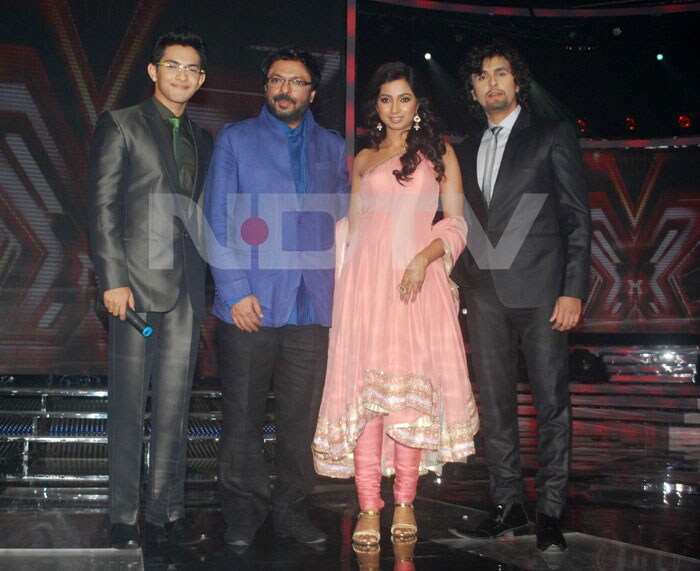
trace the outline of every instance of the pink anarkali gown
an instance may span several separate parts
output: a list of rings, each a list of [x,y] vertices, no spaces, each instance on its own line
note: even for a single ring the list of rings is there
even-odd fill
[[[385,415],[382,454],[382,473],[393,474],[394,442],[423,450],[420,471],[440,471],[442,464],[463,459],[474,452],[474,437],[479,425],[476,407],[469,381],[463,341],[457,317],[458,307],[456,287],[448,278],[453,262],[465,247],[466,223],[462,217],[448,217],[433,225],[439,201],[439,186],[430,162],[424,157],[409,181],[400,185],[392,171],[402,168],[398,154],[373,167],[363,177],[360,188],[362,209],[359,225],[347,248],[336,285],[326,380],[313,447],[315,468],[320,475],[344,478],[354,476],[353,450],[367,422],[379,415]],[[446,255],[428,266],[423,287],[415,302],[404,304],[400,299],[397,287],[412,257],[437,238],[443,241]]]

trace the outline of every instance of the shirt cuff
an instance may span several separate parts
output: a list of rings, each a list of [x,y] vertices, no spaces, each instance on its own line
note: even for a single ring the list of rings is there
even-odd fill
[[[228,306],[229,310],[231,308],[237,303],[246,297],[248,296],[246,295],[241,295],[243,296],[236,297],[231,300],[226,301],[225,304]]]

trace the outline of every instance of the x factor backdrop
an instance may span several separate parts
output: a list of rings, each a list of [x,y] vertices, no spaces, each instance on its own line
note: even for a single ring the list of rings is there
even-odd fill
[[[96,310],[96,293],[87,234],[86,189],[88,151],[95,122],[101,111],[133,104],[148,96],[153,88],[145,72],[151,42],[160,31],[187,24],[204,36],[211,50],[206,83],[187,109],[191,117],[215,136],[223,124],[257,115],[263,103],[258,63],[274,48],[295,44],[317,55],[322,67],[322,83],[313,109],[318,122],[345,135],[351,153],[363,144],[360,112],[363,86],[373,69],[382,62],[401,58],[418,68],[431,85],[436,108],[452,141],[478,133],[478,124],[466,114],[456,73],[461,58],[473,41],[504,34],[524,50],[535,76],[532,105],[538,113],[574,122],[579,130],[590,182],[594,237],[590,295],[578,334],[589,339],[620,339],[628,343],[658,341],[697,342],[700,335],[700,116],[697,75],[691,72],[700,7],[693,2],[626,10],[575,9],[531,9],[403,0],[259,0],[254,2],[167,0],[4,0],[0,12],[0,373],[102,374],[106,371],[107,337],[105,316]],[[198,375],[216,376],[215,321],[209,316],[203,326]]]
[[[146,69],[153,39],[162,31],[186,25],[199,33],[209,45],[209,61],[206,82],[188,106],[188,115],[215,136],[224,123],[238,121],[257,115],[263,104],[260,63],[269,52],[288,45],[296,45],[314,54],[322,67],[322,79],[313,113],[326,128],[343,130],[344,92],[345,3],[322,0],[256,0],[252,2],[218,0],[5,0],[0,3],[0,350],[0,373],[37,372],[100,374],[106,372],[107,338],[105,315],[96,310],[96,293],[87,232],[86,188],[89,147],[97,117],[104,110],[133,105],[153,93]],[[214,319],[206,320],[201,343],[200,373],[210,375],[215,368]]]

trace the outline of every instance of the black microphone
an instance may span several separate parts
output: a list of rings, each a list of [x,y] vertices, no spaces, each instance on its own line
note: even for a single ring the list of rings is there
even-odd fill
[[[126,312],[126,321],[132,325],[144,338],[150,337],[153,332],[153,328],[133,310],[127,305]],[[107,311],[103,303],[100,300],[99,305]]]
[[[127,305],[126,312],[126,319],[142,336],[146,338],[152,335],[154,329],[133,310]]]

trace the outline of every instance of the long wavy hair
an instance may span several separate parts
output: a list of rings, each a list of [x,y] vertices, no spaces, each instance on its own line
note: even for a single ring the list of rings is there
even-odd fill
[[[444,177],[445,167],[442,158],[446,150],[444,142],[425,90],[414,69],[403,62],[390,62],[382,65],[375,71],[367,86],[364,104],[364,114],[370,147],[376,149],[386,137],[386,128],[378,131],[377,126],[381,123],[376,105],[383,84],[393,81],[403,79],[408,83],[418,102],[418,114],[421,120],[419,130],[410,128],[406,139],[407,149],[400,159],[402,168],[393,172],[399,183],[408,182],[421,161],[420,152],[431,162],[436,174],[436,180],[440,181]]]
[[[479,102],[475,100],[471,92],[473,88],[472,75],[477,75],[481,73],[484,60],[499,56],[504,58],[510,63],[511,69],[515,82],[519,89],[516,97],[519,104],[529,110],[528,104],[531,79],[531,72],[521,53],[513,46],[504,40],[499,39],[473,46],[466,56],[459,70],[459,75],[462,85],[464,97],[472,115],[485,121],[486,117],[485,113]]]

